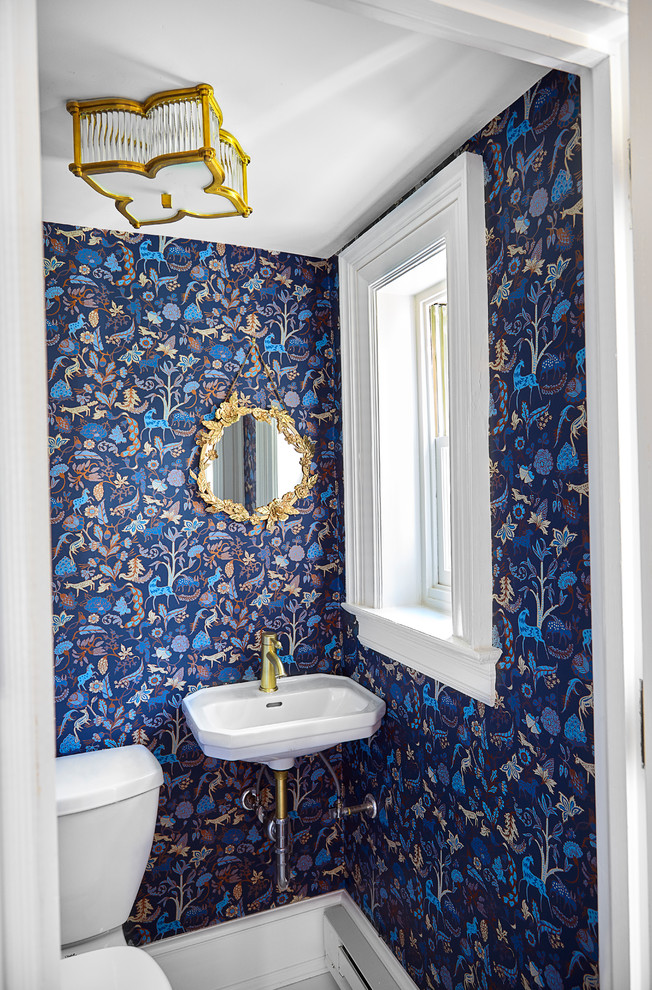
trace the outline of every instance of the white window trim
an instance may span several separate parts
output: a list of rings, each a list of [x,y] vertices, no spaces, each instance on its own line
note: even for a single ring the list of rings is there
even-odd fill
[[[480,156],[464,153],[346,249],[340,257],[341,333],[343,392],[344,492],[346,547],[346,609],[357,616],[361,643],[492,706],[495,699],[495,665],[501,652],[492,646],[492,584],[488,436],[489,372],[483,164]],[[450,618],[418,604],[389,606],[383,595],[383,565],[381,469],[381,439],[379,431],[378,334],[375,295],[380,288],[433,253],[433,245],[446,239],[449,337],[451,480],[451,534],[453,551],[452,608]]]

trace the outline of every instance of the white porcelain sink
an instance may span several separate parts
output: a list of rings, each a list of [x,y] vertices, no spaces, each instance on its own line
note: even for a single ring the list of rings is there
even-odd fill
[[[316,753],[342,742],[369,737],[378,729],[386,709],[385,702],[348,677],[328,674],[312,674],[280,678],[277,692],[263,694],[258,680],[201,689],[185,697],[182,704],[186,719],[199,745],[206,755],[227,760],[267,763],[274,770],[288,769],[297,757]]]

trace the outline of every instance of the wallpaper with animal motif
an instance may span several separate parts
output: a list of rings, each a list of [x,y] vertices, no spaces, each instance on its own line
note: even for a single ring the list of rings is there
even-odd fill
[[[263,823],[240,803],[243,790],[254,783],[257,766],[205,758],[187,728],[180,706],[184,695],[197,687],[259,677],[259,630],[277,630],[289,674],[331,670],[339,664],[342,524],[336,269],[332,261],[134,233],[124,234],[46,224],[45,263],[49,365],[56,704],[60,755],[138,742],[147,745],[161,761],[165,776],[152,855],[131,920],[129,936],[136,944],[204,926],[338,887],[344,870],[340,826],[333,822],[333,784],[319,759],[304,760],[290,775],[294,878],[287,893],[275,893],[274,854]],[[195,439],[204,418],[211,417],[239,372],[238,390],[265,406],[275,398],[256,349],[246,360],[254,340],[300,433],[314,440],[315,489],[274,532],[207,513],[191,477],[199,461]],[[272,791],[265,776],[261,783],[268,814],[271,810]]]
[[[346,857],[350,872],[349,890],[420,988],[586,990],[598,986],[597,892],[589,562],[579,79],[554,71],[483,129],[463,149],[483,155],[485,170],[491,387],[490,452],[493,533],[494,641],[503,650],[497,673],[497,705],[491,709],[359,646],[351,623],[345,640],[344,670],[387,699],[387,717],[372,743],[347,744],[343,768],[349,799],[374,792],[379,802],[379,818],[347,824]]]

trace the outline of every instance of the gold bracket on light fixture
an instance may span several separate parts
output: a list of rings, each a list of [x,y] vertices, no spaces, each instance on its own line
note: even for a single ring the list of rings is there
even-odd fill
[[[175,221],[185,216],[216,218],[239,215],[247,217],[252,211],[247,202],[247,166],[250,160],[234,136],[222,129],[223,116],[210,85],[201,84],[193,88],[159,92],[142,102],[125,99],[108,99],[67,102],[67,108],[73,118],[74,162],[69,166],[73,174],[82,178],[96,191],[115,200],[116,207],[134,227]],[[220,210],[205,209],[204,194],[221,196]],[[166,211],[171,210],[173,199],[177,208],[172,217]]]

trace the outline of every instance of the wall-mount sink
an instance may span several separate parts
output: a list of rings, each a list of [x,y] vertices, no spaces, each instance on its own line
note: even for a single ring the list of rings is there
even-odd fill
[[[259,680],[199,689],[184,698],[182,705],[189,726],[199,745],[206,755],[222,759],[265,763],[275,770],[289,769],[297,757],[316,753],[343,742],[369,737],[378,729],[386,709],[385,702],[348,677],[329,674],[309,674],[279,679],[277,692],[261,693]]]

